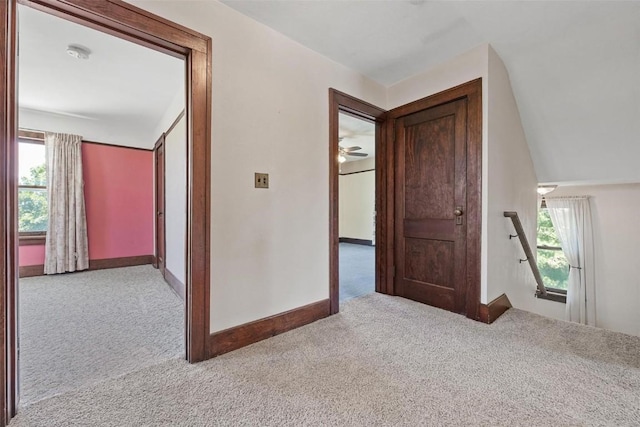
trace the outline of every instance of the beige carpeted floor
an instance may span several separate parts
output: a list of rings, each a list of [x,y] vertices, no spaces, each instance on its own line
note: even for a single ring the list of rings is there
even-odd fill
[[[160,273],[150,265],[21,279],[19,284],[21,405],[28,405],[36,401],[160,363],[184,354],[184,311],[182,302],[164,281]]]
[[[10,426],[124,425],[131,426],[182,425],[187,426],[230,425],[290,426],[313,425],[409,426],[426,425],[510,425],[553,426],[597,425],[640,426],[640,338],[557,321],[512,309],[491,326],[473,322],[463,317],[403,299],[373,294],[346,302],[340,314],[195,366],[176,359],[25,407]]]

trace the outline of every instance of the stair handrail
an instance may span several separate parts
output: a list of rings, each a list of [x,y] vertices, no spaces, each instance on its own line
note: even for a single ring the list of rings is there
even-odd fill
[[[520,263],[528,261],[529,265],[530,266],[537,284],[538,293],[543,296],[547,296],[547,291],[543,281],[534,256],[530,246],[525,232],[517,212],[511,211],[505,211],[504,216],[511,219],[516,231],[517,235],[510,235],[509,238],[518,237],[525,253],[526,259],[519,259]]]

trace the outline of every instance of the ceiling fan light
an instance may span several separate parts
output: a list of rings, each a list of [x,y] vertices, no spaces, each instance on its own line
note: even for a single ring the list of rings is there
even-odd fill
[[[344,163],[346,161],[346,157],[341,154],[338,157],[338,162],[340,163]]]

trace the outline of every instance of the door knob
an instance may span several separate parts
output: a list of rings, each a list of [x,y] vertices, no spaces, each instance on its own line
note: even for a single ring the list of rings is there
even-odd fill
[[[457,216],[461,216],[463,213],[462,207],[456,207],[456,209],[454,211],[454,215]]]

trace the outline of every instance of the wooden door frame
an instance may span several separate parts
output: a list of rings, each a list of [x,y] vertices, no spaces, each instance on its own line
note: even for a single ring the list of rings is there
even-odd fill
[[[386,132],[387,149],[386,154],[386,163],[387,173],[386,192],[391,195],[395,195],[394,182],[396,161],[395,160],[395,133],[394,124],[397,119],[415,112],[462,99],[467,99],[467,202],[466,213],[467,227],[466,231],[467,247],[466,259],[467,267],[466,279],[467,286],[465,314],[468,318],[479,320],[481,276],[481,237],[482,215],[481,197],[482,187],[482,79],[479,78],[444,91],[390,110],[388,114]],[[387,284],[394,288],[394,249],[395,197],[389,197],[386,201],[386,240],[387,250],[390,257],[386,258]],[[394,289],[389,292],[394,295]]]
[[[18,240],[17,235],[17,183],[16,164],[7,160],[16,157],[17,141],[17,82],[16,78],[17,66],[16,53],[17,45],[15,35],[17,28],[16,1],[0,1],[0,59],[0,97],[2,104],[0,111],[0,182],[0,230],[3,240],[0,246],[0,278],[3,284],[3,291],[0,295],[0,318],[3,324],[0,329],[2,350],[0,354],[0,376],[2,383],[0,390],[0,401],[2,412],[0,416],[0,426],[8,423],[11,410],[15,411],[16,404],[15,399],[18,385],[16,331],[17,311],[17,298],[16,294],[18,277],[17,254]]]
[[[188,180],[188,200],[189,212],[187,223],[188,255],[186,285],[186,359],[192,363],[207,359],[210,317],[210,174],[212,58],[212,43],[211,38],[119,0],[3,0],[0,4],[0,91],[3,104],[0,113],[0,196],[0,232],[4,240],[0,248],[0,276],[4,289],[0,298],[1,340],[2,345],[0,375],[2,381],[0,426],[5,425],[16,412],[17,406],[15,401],[17,382],[15,337],[16,337],[17,304],[15,292],[17,287],[17,179],[15,174],[17,141],[16,52],[17,40],[16,17],[18,3],[133,42],[185,60],[187,79],[187,120],[189,133]]]
[[[383,257],[386,252],[386,243],[385,232],[386,216],[384,200],[386,199],[385,185],[386,163],[385,158],[386,148],[384,126],[387,112],[383,109],[334,89],[330,88],[329,93],[329,226],[329,278],[330,314],[335,314],[339,312],[339,171],[338,157],[339,129],[339,116],[340,112],[375,123],[376,153],[375,182],[376,235],[375,256],[376,261],[375,284],[376,292],[390,294],[386,278],[386,264]]]
[[[166,133],[163,133],[156,142],[153,149],[154,157],[154,174],[155,178],[154,182],[155,186],[154,191],[155,210],[154,221],[155,246],[154,267],[159,269],[165,278],[166,262],[166,221],[165,217],[166,203],[166,157],[166,148],[165,143]],[[158,224],[160,220],[158,216],[158,194],[162,189],[163,200],[162,213],[162,224]],[[163,150],[163,160],[162,177],[158,172],[158,151],[161,146]],[[158,231],[159,226],[162,225],[163,233],[162,241],[159,240]],[[159,258],[160,248],[163,255],[162,260],[162,266],[161,268]]]

